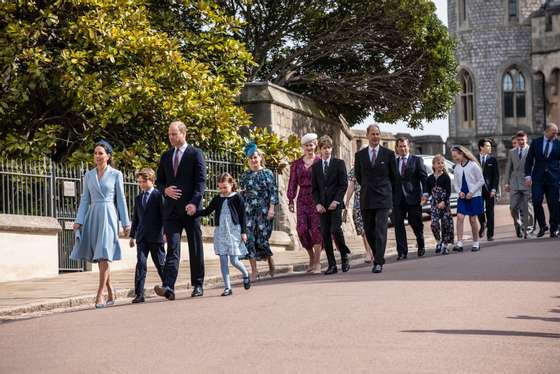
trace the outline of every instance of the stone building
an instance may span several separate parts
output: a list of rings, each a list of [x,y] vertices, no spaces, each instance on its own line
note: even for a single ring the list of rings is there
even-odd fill
[[[533,14],[547,6],[543,0],[448,0],[448,23],[450,33],[456,38],[457,44],[456,54],[459,64],[457,75],[461,90],[456,99],[456,104],[449,114],[449,138],[447,144],[463,144],[478,152],[476,143],[479,138],[489,137],[494,139],[498,158],[505,158],[507,149],[511,146],[511,136],[521,128],[531,135],[540,133],[546,121],[544,97],[544,82],[547,78],[541,72],[535,71],[532,56],[532,50],[535,43],[532,37],[535,25],[532,21]]]

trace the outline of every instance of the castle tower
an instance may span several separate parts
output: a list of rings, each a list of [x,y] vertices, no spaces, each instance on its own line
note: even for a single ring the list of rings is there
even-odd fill
[[[503,158],[510,143],[511,136],[520,129],[532,134],[541,132],[542,124],[537,124],[536,119],[542,110],[542,101],[543,81],[541,76],[533,74],[531,54],[532,42],[531,15],[546,2],[537,0],[448,0],[448,22],[450,34],[456,38],[457,44],[456,54],[459,64],[457,75],[461,90],[449,115],[449,135],[448,146],[455,144],[463,144],[477,152],[477,140],[485,136],[495,139],[498,157]]]

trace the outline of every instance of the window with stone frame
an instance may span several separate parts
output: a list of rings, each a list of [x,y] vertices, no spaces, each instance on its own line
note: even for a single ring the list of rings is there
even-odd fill
[[[551,14],[546,14],[545,19],[545,30],[546,32],[550,32],[553,31],[553,27],[552,16]]]
[[[515,20],[517,20],[518,14],[518,1],[516,0],[507,0],[508,13],[508,17],[510,21]]]
[[[558,96],[560,91],[559,92],[560,86],[559,88],[560,78],[559,69],[554,69],[551,74],[550,79],[550,95],[553,96]]]
[[[461,127],[469,129],[475,129],[475,108],[474,91],[474,87],[471,75],[466,71],[462,70],[459,77],[461,86],[459,112],[460,110],[460,118],[459,116]]]
[[[527,120],[527,83],[525,77],[522,72],[514,68],[511,68],[504,74],[502,82],[503,98],[503,111],[505,124],[514,126],[519,125],[526,124]]]
[[[462,27],[466,25],[467,21],[467,0],[458,0],[458,23],[460,27]]]

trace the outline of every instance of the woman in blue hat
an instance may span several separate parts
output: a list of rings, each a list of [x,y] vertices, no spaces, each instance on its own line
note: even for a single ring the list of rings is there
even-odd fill
[[[95,145],[94,154],[95,168],[86,172],[83,181],[82,193],[77,216],[74,226],[76,234],[76,243],[69,257],[74,260],[85,260],[99,264],[99,284],[95,304],[95,308],[101,308],[105,306],[114,304],[116,297],[114,290],[111,284],[110,267],[110,262],[121,259],[121,249],[119,243],[119,232],[118,221],[119,217],[126,234],[130,226],[124,191],[123,176],[121,172],[111,167],[113,149],[107,141],[100,141]],[[103,295],[106,286],[108,291],[108,298],[105,304]],[[115,207],[115,198],[116,197],[117,207]]]
[[[248,239],[246,245],[252,270],[251,281],[255,282],[258,274],[256,263],[257,260],[268,260],[271,277],[274,275],[274,269],[273,254],[270,248],[269,241],[272,231],[272,225],[275,212],[275,205],[279,203],[278,194],[278,190],[275,178],[271,170],[264,167],[264,155],[262,151],[258,149],[256,143],[252,142],[245,147],[245,154],[248,159],[249,165],[249,170],[244,173],[240,179],[240,185],[245,203],[247,223],[246,222]]]

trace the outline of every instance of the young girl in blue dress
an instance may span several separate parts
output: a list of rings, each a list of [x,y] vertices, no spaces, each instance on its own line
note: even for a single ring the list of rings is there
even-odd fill
[[[457,208],[457,243],[453,250],[459,252],[463,252],[463,239],[464,217],[468,216],[471,227],[473,240],[472,251],[479,251],[480,247],[478,235],[478,223],[477,216],[483,213],[484,209],[484,205],[482,197],[482,188],[484,184],[484,179],[481,168],[473,154],[463,146],[452,146],[452,157],[456,164],[454,171],[454,185],[456,191],[460,191]]]
[[[218,185],[220,193],[212,199],[207,208],[197,212],[195,216],[206,216],[215,212],[214,250],[216,255],[220,257],[220,265],[225,287],[221,296],[228,296],[232,295],[232,291],[228,263],[228,259],[234,267],[238,269],[243,275],[243,285],[246,290],[250,288],[250,284],[249,273],[243,264],[239,259],[247,254],[247,250],[245,246],[247,239],[247,231],[245,211],[245,203],[241,195],[236,192],[236,184],[232,176],[228,173],[223,173],[218,180]]]

